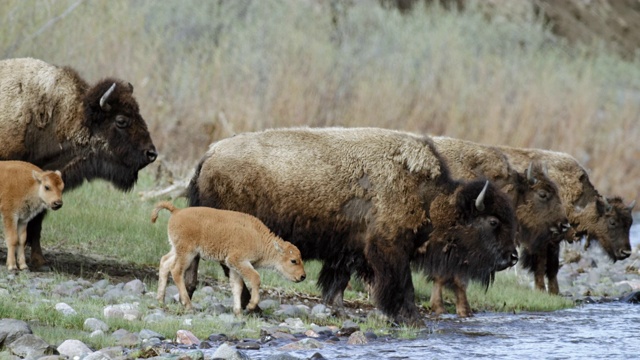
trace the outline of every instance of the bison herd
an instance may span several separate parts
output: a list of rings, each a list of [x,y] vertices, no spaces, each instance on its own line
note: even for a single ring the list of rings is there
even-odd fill
[[[434,282],[431,298],[432,311],[437,314],[445,312],[441,291],[446,286],[455,293],[457,314],[463,318],[473,314],[465,293],[471,279],[489,286],[496,273],[519,262],[534,275],[536,288],[558,294],[559,246],[562,241],[597,240],[613,261],[625,259],[631,252],[629,234],[635,201],[626,205],[620,197],[604,197],[593,187],[584,168],[571,155],[552,151],[484,145],[463,140],[375,128],[307,128],[303,127],[244,133],[213,143],[198,164],[187,191],[189,206],[231,210],[232,218],[212,211],[174,213],[177,230],[168,229],[173,251],[163,257],[160,272],[163,293],[169,270],[181,287],[181,301],[187,305],[197,286],[197,271],[200,254],[220,261],[233,284],[235,312],[256,307],[259,282],[251,268],[226,260],[215,236],[203,236],[197,226],[205,226],[233,240],[235,247],[248,254],[256,250],[242,244],[249,238],[259,250],[279,259],[280,263],[268,263],[296,282],[305,278],[301,259],[317,259],[323,263],[317,282],[325,302],[341,310],[344,292],[353,274],[369,285],[374,304],[396,322],[422,325],[415,299],[411,270],[421,271]],[[139,171],[156,159],[157,153],[139,109],[130,83],[108,78],[90,86],[72,69],[29,58],[0,60],[0,160],[19,160],[61,176],[66,191],[96,178],[105,179],[124,191],[135,185]],[[36,212],[20,219],[27,221],[25,242],[31,246],[31,266],[36,269],[45,263],[39,241],[45,206],[39,204]],[[2,210],[6,235],[11,218],[19,214]],[[0,192],[0,208],[7,204],[6,192]],[[246,233],[248,224],[266,229]],[[250,279],[252,294],[239,278]],[[16,242],[5,235],[11,253]],[[175,210],[169,203],[159,207]],[[229,225],[241,219],[241,225]]]

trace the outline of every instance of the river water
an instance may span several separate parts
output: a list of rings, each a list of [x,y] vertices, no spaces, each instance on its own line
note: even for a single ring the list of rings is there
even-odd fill
[[[504,313],[482,313],[468,319],[460,319],[453,315],[448,315],[436,321],[427,321],[428,329],[415,340],[377,340],[367,345],[350,345],[342,344],[326,345],[321,349],[289,352],[289,354],[302,358],[307,358],[318,352],[328,359],[461,359],[472,358],[505,359],[631,359],[640,358],[640,305],[616,302],[597,304],[585,304],[575,308],[552,312],[508,314]],[[262,349],[259,353],[247,353],[253,359],[263,359],[279,351]],[[634,248],[640,245],[640,224],[632,227],[632,243]]]

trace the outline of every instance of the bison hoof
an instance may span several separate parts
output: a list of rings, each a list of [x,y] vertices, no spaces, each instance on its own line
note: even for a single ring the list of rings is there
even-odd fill
[[[30,265],[30,266],[33,270],[46,271],[48,270],[47,262],[44,257],[40,256],[34,256],[33,253],[31,258]]]

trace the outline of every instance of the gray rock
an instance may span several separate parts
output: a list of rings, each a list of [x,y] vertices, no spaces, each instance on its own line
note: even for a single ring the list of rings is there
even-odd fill
[[[65,316],[77,315],[77,312],[69,305],[65,303],[61,302],[55,305],[55,307],[56,311],[57,311]]]
[[[39,337],[32,334],[27,334],[20,337],[8,345],[9,350],[16,355],[23,358],[38,358],[47,355],[59,355],[58,351],[52,346]]]
[[[146,315],[143,319],[144,322],[149,323],[153,323],[160,322],[166,319],[166,315],[163,311],[159,310],[156,310],[156,312],[149,314]]]
[[[133,333],[128,333],[120,337],[117,341],[117,345],[125,347],[132,347],[137,346],[140,344],[140,340],[137,334]]]
[[[157,338],[164,341],[165,337],[164,336],[158,333],[151,330],[145,329],[144,329],[140,331],[138,335],[140,339],[145,340],[152,338]]]
[[[77,294],[84,289],[83,287],[73,280],[71,280],[61,283],[54,287],[52,293],[57,295],[69,297]]]
[[[92,332],[91,332],[89,336],[90,338],[101,337],[105,335],[105,332],[101,330],[96,330]]]
[[[347,344],[352,345],[360,345],[367,344],[368,340],[365,336],[365,334],[361,331],[356,331],[350,335],[347,341]]]
[[[104,322],[98,319],[94,318],[87,318],[84,323],[82,328],[86,331],[88,331],[92,332],[98,330],[105,332],[109,330],[109,326]]]
[[[266,360],[301,360],[304,358],[301,358],[294,356],[290,354],[285,353],[283,354],[278,354],[272,355],[266,358]]]
[[[26,322],[20,320],[12,319],[0,319],[0,348],[8,345],[22,336],[28,334],[32,334],[32,330]]]
[[[123,291],[131,293],[138,295],[141,295],[145,293],[146,289],[145,285],[141,280],[137,279],[135,279],[125,284],[123,288]]]
[[[97,281],[93,285],[93,287],[97,289],[106,289],[109,285],[109,281],[105,279]]]
[[[59,345],[57,349],[60,355],[66,356],[70,358],[78,357],[81,358],[93,352],[87,345],[80,341],[71,339],[70,340],[66,340]]]
[[[204,358],[204,354],[202,351],[198,350],[192,350],[194,351],[189,351],[184,354],[189,357],[192,360],[203,360]]]
[[[279,310],[275,311],[275,315],[281,316],[294,317],[303,317],[308,315],[308,312],[306,311],[302,308],[292,305],[283,305],[285,304],[281,305]]]
[[[266,299],[261,301],[260,301],[258,305],[261,309],[265,310],[270,309],[278,309],[280,305],[280,302],[276,300],[270,299]]]
[[[83,358],[82,360],[110,360],[113,358],[108,355],[108,354],[101,351],[96,351],[92,353]]]
[[[306,338],[299,341],[285,345],[279,348],[279,350],[292,351],[302,350],[319,349],[325,347],[322,343],[317,340],[310,338]]]
[[[124,348],[120,346],[112,346],[114,347],[109,347],[98,350],[111,358],[116,358],[120,357],[124,355]]]
[[[140,318],[141,314],[138,308],[138,303],[122,303],[124,304],[111,305],[107,306],[103,311],[104,316],[107,318],[122,318],[130,321],[135,320]]]
[[[217,348],[212,357],[212,358],[217,359],[240,360],[251,360],[244,352],[237,350],[233,348],[228,344],[224,343]]]

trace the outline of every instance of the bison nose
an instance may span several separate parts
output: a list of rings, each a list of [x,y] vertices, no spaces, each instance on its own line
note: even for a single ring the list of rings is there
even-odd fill
[[[154,162],[156,159],[158,155],[157,151],[153,148],[151,149],[147,150],[145,154],[149,162],[150,163]]]
[[[60,201],[56,201],[52,203],[51,207],[53,210],[57,210],[62,207],[63,203],[61,200]]]
[[[560,228],[562,233],[566,233],[571,228],[571,224],[567,221],[564,222],[560,224]]]
[[[301,275],[299,282],[300,280],[300,282],[306,279],[306,275],[304,273],[303,275]]]
[[[631,251],[629,250],[620,250],[618,253],[618,260],[622,260],[625,259],[631,255]]]

